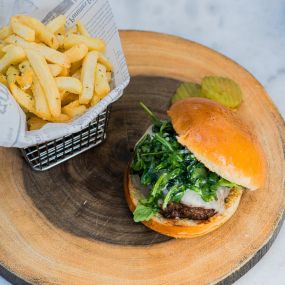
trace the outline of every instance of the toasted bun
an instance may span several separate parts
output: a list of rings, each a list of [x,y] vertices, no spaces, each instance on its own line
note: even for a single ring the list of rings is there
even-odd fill
[[[196,157],[200,161],[208,168],[222,177],[232,182],[236,183],[249,189],[254,190],[258,188],[263,184],[265,176],[265,160],[261,148],[256,139],[251,133],[246,125],[240,121],[234,113],[217,102],[203,98],[190,98],[179,101],[172,105],[168,113],[172,121],[173,126],[178,136],[178,141],[189,149]]]
[[[242,195],[242,190],[236,189],[232,189],[226,199],[225,204],[225,211],[221,214],[217,214],[205,221],[197,221],[186,219],[168,219],[164,218],[160,213],[156,214],[152,219],[148,221],[144,221],[143,224],[149,228],[160,233],[171,237],[180,238],[190,238],[200,236],[208,233],[218,228],[228,220],[230,219],[237,209]],[[132,212],[134,211],[137,205],[138,201],[144,197],[142,192],[136,182],[133,176],[129,175],[129,167],[125,174],[125,181],[124,186],[126,199],[129,207]]]

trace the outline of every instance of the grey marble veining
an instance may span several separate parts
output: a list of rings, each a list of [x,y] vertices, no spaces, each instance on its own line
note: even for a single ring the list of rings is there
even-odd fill
[[[285,0],[174,0],[110,0],[119,29],[133,29],[157,31],[180,36],[196,41],[223,53],[238,62],[252,73],[265,87],[285,118],[285,6]],[[285,227],[283,227],[273,246],[257,265],[249,271],[246,275],[236,282],[237,285],[285,285]],[[10,5],[11,1],[7,0],[1,0],[0,7],[1,12],[1,4]],[[9,284],[0,278],[0,284]],[[0,19],[6,16],[0,13]],[[26,0],[27,5],[31,4]]]

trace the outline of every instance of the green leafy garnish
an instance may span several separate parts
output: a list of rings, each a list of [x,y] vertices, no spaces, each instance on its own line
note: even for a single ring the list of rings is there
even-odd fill
[[[131,174],[139,176],[141,184],[146,187],[150,188],[148,195],[144,199],[139,201],[138,205],[134,213],[134,220],[137,222],[149,220],[162,209],[166,208],[168,204],[172,202],[176,203],[180,202],[186,190],[191,190],[196,192],[205,201],[211,201],[217,198],[217,191],[219,187],[237,187],[237,185],[222,178],[208,169],[200,162],[196,158],[187,148],[178,143],[174,129],[170,121],[165,120],[161,120],[155,115],[143,104],[141,104],[153,122],[152,134],[146,134],[138,143],[135,147],[134,156],[131,166]]]
[[[142,102],[140,102],[141,107],[142,107],[149,116],[150,117],[153,124],[153,125],[157,126],[161,126],[161,125],[163,122]]]
[[[146,206],[140,203],[139,203],[135,210],[133,214],[134,216],[134,221],[136,222],[147,221],[151,219],[158,211],[152,207],[150,206]]]
[[[176,199],[175,199],[177,202],[177,197],[179,202],[182,198],[182,196],[178,198],[177,195],[178,193],[182,193],[185,191],[181,192],[181,187],[178,185],[173,185],[169,190],[165,196],[164,199],[162,206],[162,209],[165,209],[166,208],[168,203],[173,200],[175,195],[176,195]]]

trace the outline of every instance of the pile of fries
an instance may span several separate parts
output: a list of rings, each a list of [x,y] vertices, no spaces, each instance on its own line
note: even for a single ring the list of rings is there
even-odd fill
[[[79,21],[70,29],[66,31],[66,17],[62,14],[45,25],[33,17],[21,15],[11,17],[9,25],[0,29],[0,82],[8,87],[15,99],[27,115],[29,130],[39,129],[48,122],[66,122],[83,113],[91,106],[95,105],[110,92],[110,83],[112,76],[112,63],[104,56],[105,44],[101,39],[91,37],[84,25]]]

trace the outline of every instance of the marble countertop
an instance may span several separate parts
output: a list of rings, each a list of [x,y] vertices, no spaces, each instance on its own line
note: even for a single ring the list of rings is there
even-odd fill
[[[119,29],[129,29],[148,30],[177,35],[201,43],[218,51],[235,60],[247,69],[263,84],[284,117],[285,113],[284,87],[285,75],[285,0],[276,0],[272,1],[264,0],[241,0],[237,1],[231,0],[175,0],[110,0]],[[269,251],[256,266],[234,284],[238,285],[264,284],[279,285],[285,284],[285,227],[282,227],[279,235]],[[0,277],[0,284],[10,284]]]

